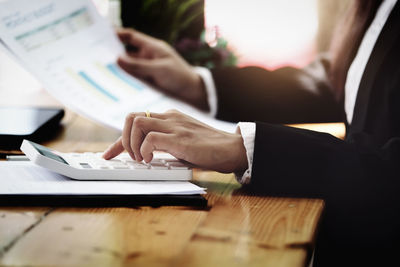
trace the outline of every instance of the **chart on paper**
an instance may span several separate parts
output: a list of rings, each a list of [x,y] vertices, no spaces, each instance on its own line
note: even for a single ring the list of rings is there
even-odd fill
[[[116,64],[117,58],[125,52],[112,27],[104,18],[100,16],[90,0],[10,0],[0,2],[0,38],[3,50],[7,50],[18,59],[18,61],[40,81],[48,92],[70,109],[99,123],[121,130],[123,126],[126,115],[131,112],[150,110],[154,112],[163,112],[173,107],[217,128],[228,131],[233,131],[235,126],[229,123],[216,120],[182,102],[167,96],[144,82],[128,74]]]
[[[69,67],[65,70],[67,74],[74,80],[89,91],[93,92],[95,96],[99,97],[103,101],[110,102],[120,102],[120,97],[116,96],[113,92],[120,90],[124,90],[128,94],[135,94],[140,92],[144,90],[146,86],[139,82],[134,80],[126,74],[121,71],[121,69],[116,66],[115,63],[109,63],[105,65],[97,62],[95,62],[92,67],[92,71],[98,72],[95,76],[89,71],[85,70],[81,70],[75,71]],[[99,74],[103,75],[101,80],[93,77],[98,77]],[[109,90],[109,88],[114,88],[114,90]]]
[[[21,44],[25,49],[26,51],[30,51],[34,49],[48,44],[63,38],[89,26],[93,24],[93,21],[86,7],[83,7],[63,17],[57,19],[51,22],[30,30],[19,35],[15,36],[15,40]]]

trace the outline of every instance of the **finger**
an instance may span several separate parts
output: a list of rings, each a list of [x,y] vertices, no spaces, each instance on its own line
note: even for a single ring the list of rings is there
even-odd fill
[[[171,133],[173,130],[174,125],[169,121],[168,121],[164,119],[168,117],[165,114],[151,113],[150,114],[151,117],[136,117],[134,120],[132,128],[140,128],[143,132],[145,135],[149,132],[151,131],[167,133]]]
[[[142,144],[147,133],[151,131],[158,132],[169,133],[172,131],[170,123],[169,123],[164,120],[154,117],[154,116],[165,117],[153,112],[153,116],[153,117],[149,118],[145,117],[136,117],[133,122],[132,126],[131,137],[131,143],[130,143],[133,153],[138,161],[144,160],[140,150]]]
[[[154,38],[133,29],[122,28],[117,31],[117,34],[119,38],[123,43],[132,45],[137,46],[141,46],[158,41]]]
[[[132,32],[125,28],[120,28],[122,29],[117,29],[117,32],[116,30],[117,35],[121,42],[126,44],[127,42],[128,44],[130,39],[131,37]]]
[[[165,120],[169,118],[170,116],[166,113],[160,113],[150,112],[150,118],[154,118],[152,119],[156,118],[161,120]]]
[[[152,59],[152,60],[133,57],[122,56],[118,58],[117,63],[119,66],[127,72],[133,75],[146,76],[152,76],[156,75],[157,71],[158,70],[160,66],[159,65],[158,60]]]
[[[131,143],[130,145],[131,140],[130,139],[132,127],[132,125],[134,118],[139,114],[137,113],[131,113],[127,115],[122,133],[122,144],[125,149],[134,160],[136,159],[134,154],[131,148]]]
[[[136,117],[132,125],[132,129],[130,137],[130,145],[133,152],[137,161],[141,161],[144,159],[143,158],[140,152],[140,147],[145,137],[145,135],[140,127],[135,122],[136,120],[140,118],[141,117]]]
[[[153,152],[156,150],[168,152],[172,154],[174,144],[173,135],[164,133],[156,132],[149,132],[144,139],[140,149],[141,155],[142,155],[145,162],[147,163],[151,161],[153,157]]]
[[[102,156],[104,159],[108,160],[113,158],[118,155],[124,151],[124,148],[122,144],[122,137],[119,137],[116,141],[115,143],[114,143],[106,149]]]
[[[117,35],[118,37],[121,41],[122,42],[126,44],[130,44],[131,42],[132,36],[136,34],[137,31],[136,31],[132,29],[124,28],[119,28],[121,29],[117,29]]]

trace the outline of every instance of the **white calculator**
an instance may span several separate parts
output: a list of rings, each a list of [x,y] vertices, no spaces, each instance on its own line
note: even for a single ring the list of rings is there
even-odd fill
[[[155,154],[153,160],[149,163],[134,161],[127,153],[123,153],[111,160],[106,160],[102,158],[102,153],[61,153],[27,140],[22,141],[21,149],[32,162],[40,166],[73,179],[82,180],[166,180],[170,181],[185,180],[190,180],[192,177],[192,169],[175,158],[165,153],[159,155]]]

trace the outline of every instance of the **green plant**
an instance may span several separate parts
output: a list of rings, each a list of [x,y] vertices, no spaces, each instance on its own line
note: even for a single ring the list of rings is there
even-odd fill
[[[213,43],[216,44],[211,48],[205,40],[205,32],[204,30],[199,40],[194,40],[189,38],[185,38],[179,41],[175,46],[176,50],[191,64],[197,66],[203,66],[211,69],[213,68],[227,66],[233,66],[237,64],[237,58],[233,52],[229,50],[227,41],[222,38],[217,36]]]
[[[205,40],[204,21],[204,0],[123,0],[123,12],[124,26],[133,27],[157,38],[162,39],[167,42],[172,46],[192,65],[201,66],[212,68],[223,66],[231,66],[236,64],[237,58],[228,48],[227,42],[216,33],[212,48]]]
[[[155,23],[162,29],[159,30],[164,32],[164,37],[163,39],[172,45],[176,43],[181,32],[185,30],[188,26],[201,16],[203,16],[203,10],[195,7],[199,4],[199,0],[184,0],[186,1],[178,0],[144,0],[141,10],[141,14],[146,14],[146,16],[152,18]]]

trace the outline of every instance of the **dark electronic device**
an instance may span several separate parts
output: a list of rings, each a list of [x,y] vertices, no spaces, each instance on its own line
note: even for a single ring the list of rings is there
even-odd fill
[[[58,131],[60,127],[60,122],[64,115],[64,110],[59,108],[48,108],[26,107],[0,107],[0,150],[18,150],[20,147],[23,139],[33,140],[39,142],[47,140],[54,136]]]

